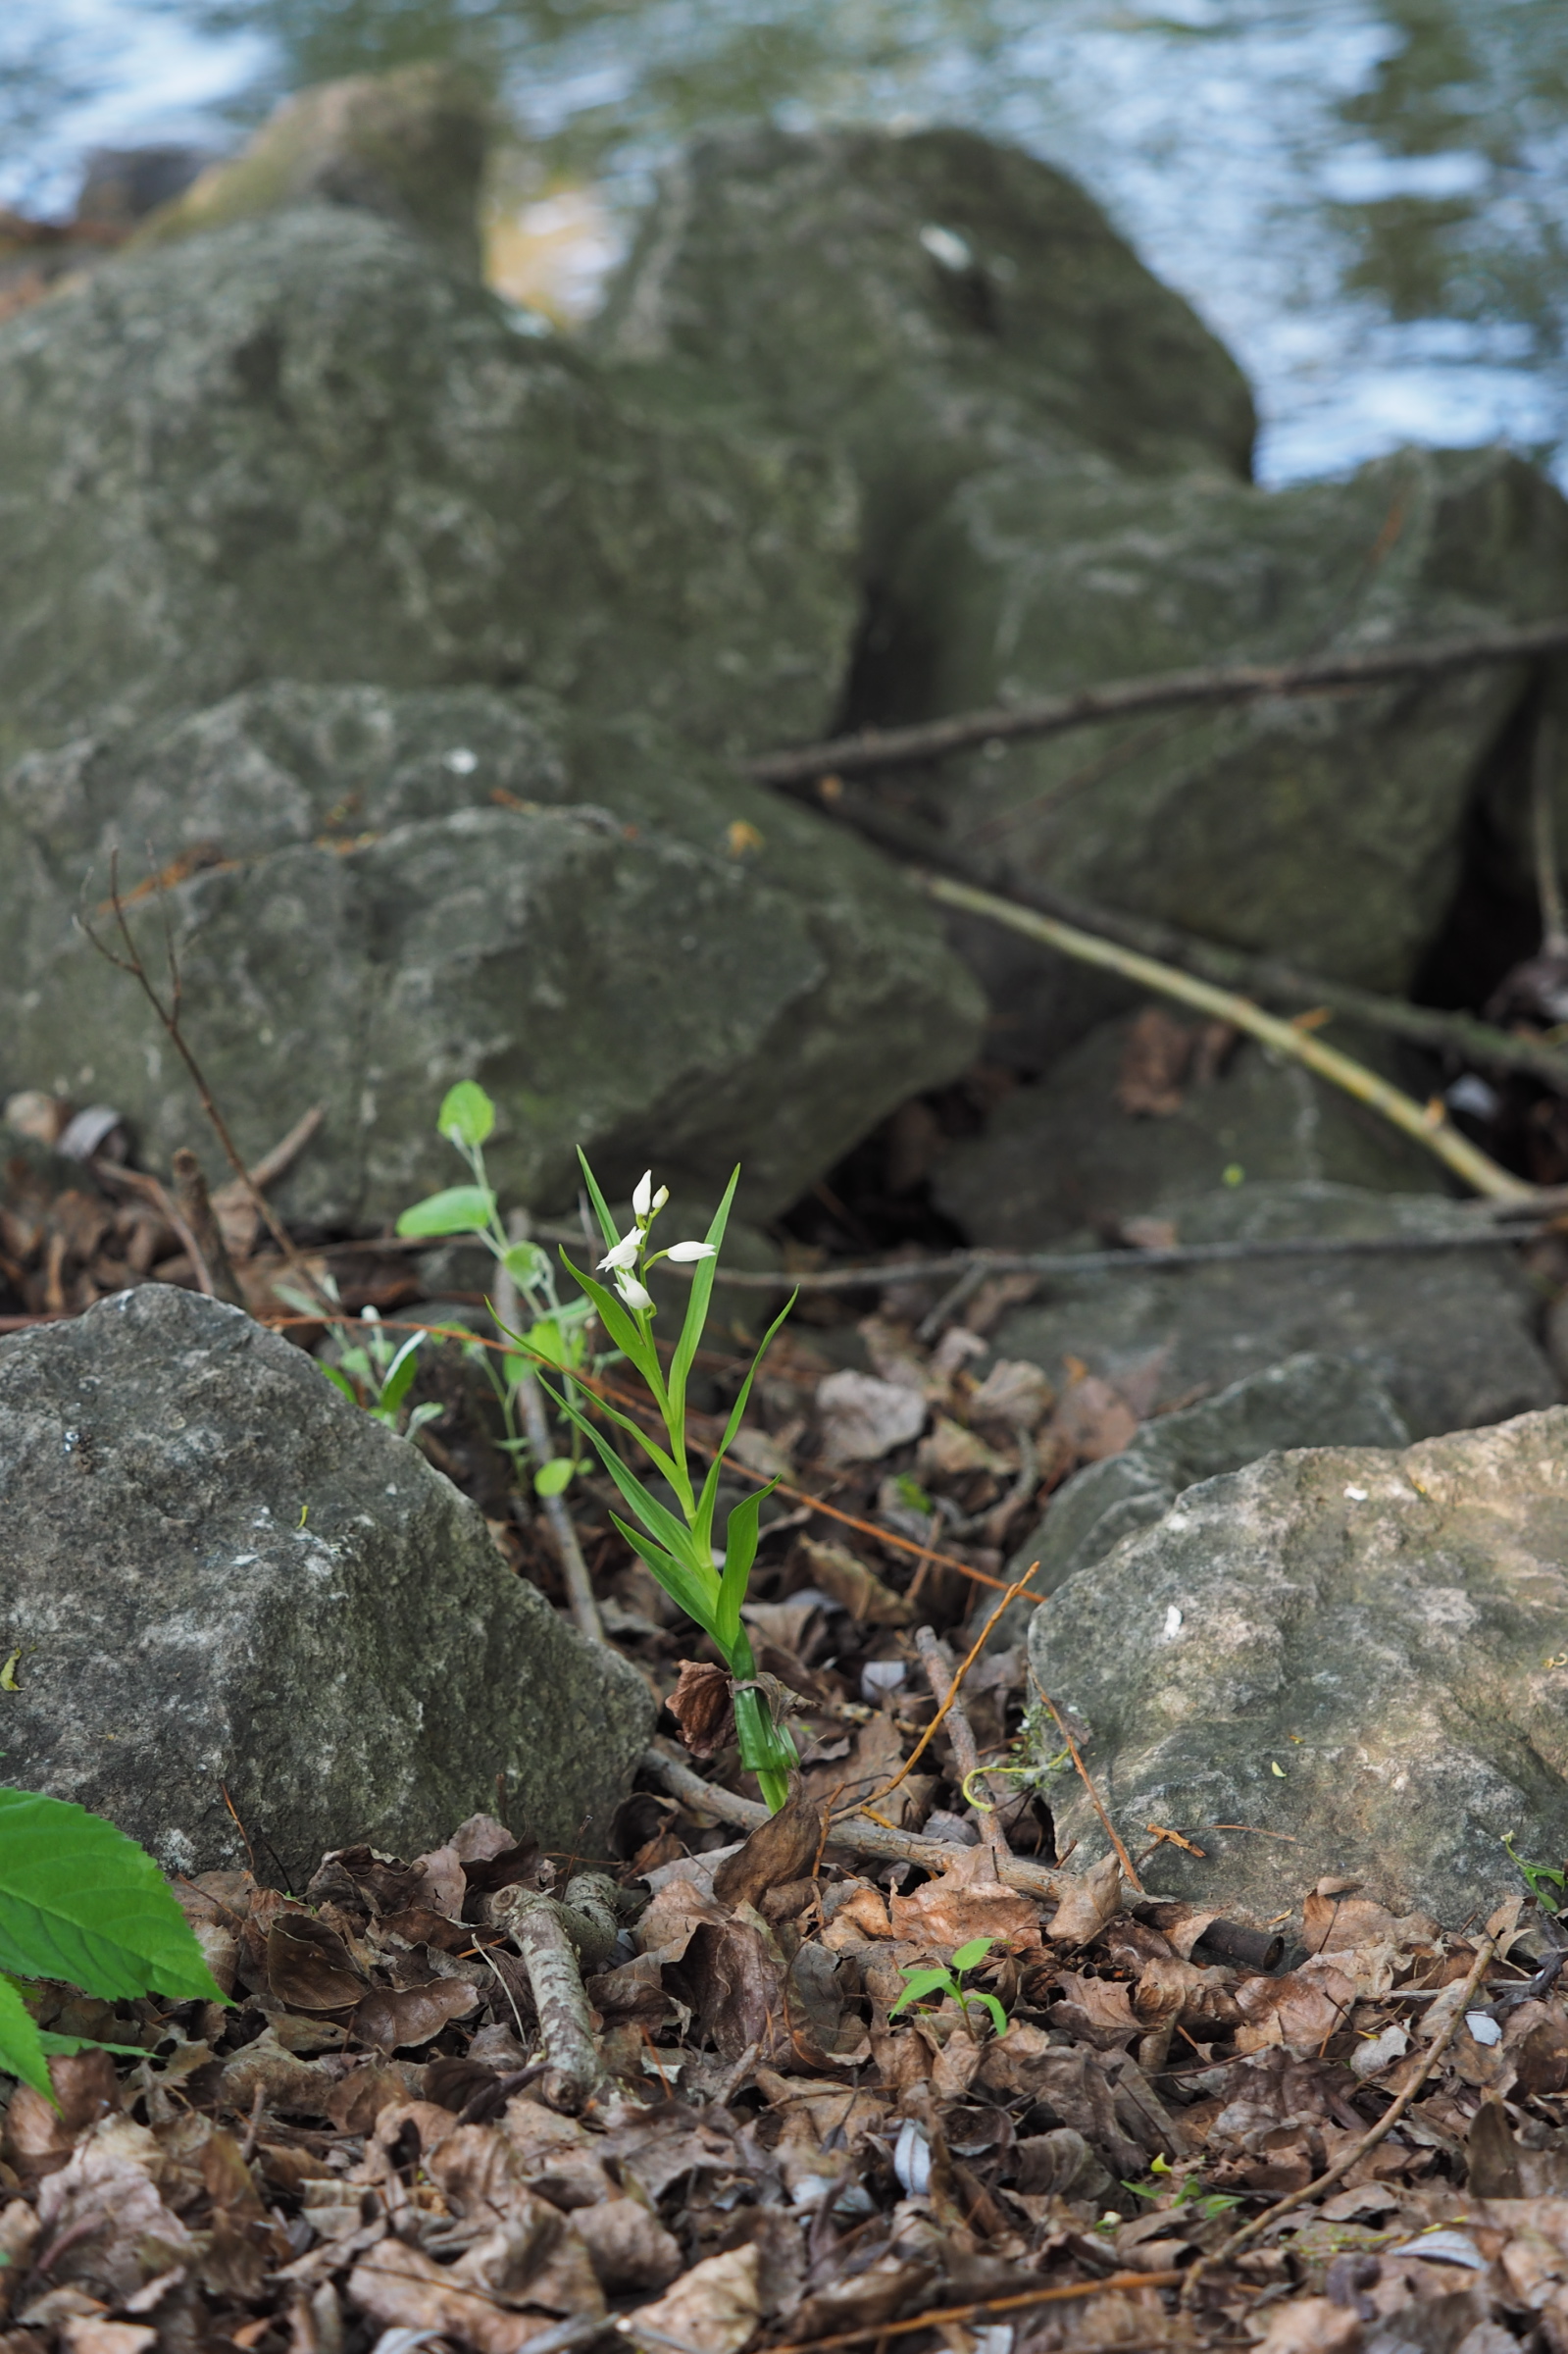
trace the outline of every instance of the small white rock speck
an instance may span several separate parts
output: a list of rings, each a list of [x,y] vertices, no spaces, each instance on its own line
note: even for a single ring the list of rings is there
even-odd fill
[[[1357,1503],[1368,1501],[1368,1491],[1358,1486],[1346,1486],[1343,1492],[1346,1499]]]
[[[1172,1604],[1167,1607],[1163,1629],[1163,1639],[1167,1641],[1174,1640],[1182,1630],[1184,1622],[1184,1613],[1178,1606]]]

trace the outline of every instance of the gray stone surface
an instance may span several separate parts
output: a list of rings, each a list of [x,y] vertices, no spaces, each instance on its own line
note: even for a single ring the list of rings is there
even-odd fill
[[[1039,1083],[1019,1088],[992,1111],[983,1135],[950,1146],[934,1174],[935,1199],[976,1246],[1018,1250],[1037,1247],[1088,1225],[1107,1233],[1123,1220],[1221,1186],[1228,1169],[1241,1169],[1246,1180],[1327,1181],[1386,1192],[1446,1194],[1443,1172],[1431,1153],[1337,1088],[1247,1041],[1236,1048],[1217,1076],[1189,1075],[1179,1109],[1166,1116],[1134,1115],[1121,1107],[1117,1094],[1132,1020],[1125,1016],[1098,1027],[1065,1054]],[[1335,1030],[1334,1042],[1358,1052],[1363,1043]],[[1385,1061],[1373,1041],[1368,1060]]]
[[[1417,1438],[1492,1422],[1555,1402],[1559,1387],[1536,1336],[1539,1299],[1511,1251],[1470,1251],[1375,1256],[1254,1259],[1175,1269],[1047,1279],[1036,1300],[1004,1318],[991,1337],[999,1356],[1032,1358],[1056,1382],[1069,1353],[1113,1382],[1133,1377],[1156,1405],[1175,1405],[1308,1351],[1344,1356],[1375,1374]],[[1251,1183],[1177,1204],[1180,1238],[1186,1242],[1330,1236],[1348,1238],[1474,1232],[1474,1216],[1460,1203],[1378,1194],[1327,1183]]]
[[[1124,1536],[1160,1518],[1189,1486],[1245,1467],[1260,1457],[1289,1449],[1354,1446],[1404,1447],[1410,1436],[1385,1387],[1370,1370],[1345,1358],[1303,1353],[1262,1372],[1247,1376],[1212,1397],[1145,1423],[1125,1452],[1080,1469],[1052,1498],[1042,1522],[1018,1550],[1008,1575],[1016,1578],[1033,1560],[1040,1562],[1033,1589],[1043,1598],[1106,1555]]]
[[[1555,1862],[1568,1852],[1568,1672],[1557,1664],[1568,1645],[1568,1411],[1559,1408],[1397,1451],[1339,1449],[1277,1455],[1189,1490],[1165,1516],[1071,1578],[1034,1617],[1031,1662],[1045,1690],[1087,1723],[1086,1762],[1120,1831],[1137,1846],[1150,1820],[1178,1829],[1206,1851],[1200,1860],[1163,1846],[1145,1868],[1148,1887],[1263,1920],[1295,1907],[1321,1874],[1351,1876],[1398,1914],[1417,1907],[1450,1923],[1486,1913],[1522,1883],[1499,1843],[1511,1831],[1521,1855]],[[1091,1862],[1106,1844],[1081,1784],[1071,1774],[1051,1787],[1059,1826]]]
[[[1028,457],[967,480],[914,536],[883,585],[877,718],[892,722],[1021,700],[1095,682],[1209,663],[1276,660],[1545,618],[1568,600],[1568,506],[1547,480],[1505,451],[1401,451],[1340,481],[1266,492],[1208,474],[1146,483],[1091,460],[1067,473],[1050,457]],[[920,804],[944,844],[1008,886],[1032,880],[1382,990],[1405,990],[1460,881],[1461,820],[1492,745],[1529,684],[1526,668],[1462,670],[1351,697],[1292,698],[1139,719],[950,761],[921,787]],[[1122,990],[993,929],[969,924],[961,936],[1002,1017],[995,1049],[1021,1066],[1047,1060],[1096,1016],[1127,1001]]]
[[[842,468],[752,424],[639,411],[588,360],[449,270],[424,242],[368,212],[315,203],[126,259],[0,326],[0,758],[114,719],[210,703],[268,675],[416,687],[467,682],[548,687],[589,711],[647,711],[676,721],[693,741],[739,747],[820,728],[831,715],[853,621],[854,500]]]
[[[713,1200],[739,1159],[750,1217],[782,1208],[900,1100],[962,1069],[981,1039],[981,995],[916,892],[854,837],[753,788],[645,723],[568,723],[553,700],[472,688],[404,692],[279,683],[192,715],[29,754],[0,783],[0,987],[11,1013],[0,1049],[0,1083],[109,1100],[136,1121],[143,1151],[161,1166],[181,1142],[211,1154],[191,1088],[135,987],[97,955],[72,920],[79,904],[102,906],[117,844],[126,887],[153,870],[199,868],[166,896],[183,970],[188,1033],[245,1154],[258,1158],[316,1101],[328,1122],[278,1193],[288,1214],[337,1222],[377,1222],[462,1173],[432,1126],[442,1091],[459,1077],[483,1083],[503,1115],[490,1162],[505,1200],[543,1208],[574,1200],[580,1143],[609,1187],[629,1189],[648,1162]],[[155,971],[164,970],[162,915],[148,898],[132,918]]]
[[[899,134],[857,128],[797,134],[750,128],[695,142],[672,167],[589,339],[607,357],[667,370],[850,449],[870,505],[870,552],[882,557],[941,488],[977,466],[1022,450],[1050,450],[1069,468],[1092,448],[1143,472],[1196,466],[1244,477],[1256,419],[1242,373],[1186,302],[1151,276],[1080,186],[1025,153],[953,128]]]
[[[652,1723],[642,1679],[616,1658],[586,1645],[497,1555],[480,1513],[420,1454],[338,1395],[303,1354],[232,1308],[158,1284],[109,1299],[76,1320],[0,1341],[0,1592],[8,1643],[22,1647],[18,1691],[5,1697],[5,1779],[103,1812],[176,1871],[245,1860],[221,1783],[249,1834],[260,1867],[300,1887],[322,1851],[363,1838],[392,1853],[415,1854],[494,1799],[496,1773],[507,1774],[514,1826],[555,1846],[602,1837]]]

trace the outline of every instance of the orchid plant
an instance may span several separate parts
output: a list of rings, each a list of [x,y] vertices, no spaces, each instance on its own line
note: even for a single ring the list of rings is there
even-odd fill
[[[729,1670],[740,1764],[754,1773],[772,1811],[784,1806],[798,1754],[785,1724],[777,1721],[759,1685],[750,1641],[739,1616],[758,1544],[760,1509],[776,1482],[743,1499],[729,1513],[723,1551],[714,1546],[714,1524],[723,1461],[739,1429],[757,1369],[793,1302],[786,1303],[760,1344],[730,1412],[724,1436],[699,1485],[691,1463],[686,1428],[686,1388],[709,1308],[718,1257],[740,1171],[733,1172],[705,1238],[653,1249],[653,1228],[670,1196],[646,1171],[632,1193],[632,1224],[621,1234],[587,1161],[579,1151],[585,1182],[607,1248],[594,1276],[582,1271],[562,1253],[563,1263],[583,1291],[610,1341],[642,1377],[664,1428],[662,1444],[613,1404],[600,1401],[600,1411],[634,1440],[674,1495],[675,1511],[659,1500],[569,1396],[555,1398],[560,1409],[591,1444],[637,1524],[614,1515],[615,1525],[667,1594],[709,1637]],[[695,1268],[684,1319],[666,1370],[652,1330],[656,1307],[646,1277],[661,1260]],[[527,1353],[546,1362],[525,1336],[512,1336]]]

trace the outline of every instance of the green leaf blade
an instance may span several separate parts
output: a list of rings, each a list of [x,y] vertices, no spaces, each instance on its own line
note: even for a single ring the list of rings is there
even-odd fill
[[[179,1908],[151,1856],[105,1820],[73,1804],[31,1793],[0,1789],[0,1970],[64,1981],[108,2000],[153,1990],[181,1999],[224,2000]]]
[[[982,1936],[969,1941],[953,1953],[951,1966],[954,1970],[965,1971],[973,1969],[990,1950],[995,1940],[988,1936]]]
[[[396,1232],[401,1238],[435,1238],[462,1233],[486,1231],[495,1207],[495,1196],[488,1187],[461,1186],[446,1189],[409,1207],[397,1219]]]
[[[476,1082],[465,1081],[455,1084],[443,1099],[437,1118],[437,1131],[460,1149],[474,1149],[481,1146],[493,1132],[496,1116],[495,1104]]]
[[[8,1978],[0,1977],[0,2072],[25,2082],[58,2108],[39,2030],[25,2006],[21,1994]]]

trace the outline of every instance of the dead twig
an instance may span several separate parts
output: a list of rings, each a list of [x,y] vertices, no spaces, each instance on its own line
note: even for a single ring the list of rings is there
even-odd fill
[[[953,1709],[965,1677],[984,1649],[992,1629],[1008,1606],[1026,1590],[1039,1566],[1037,1560],[1030,1565],[1023,1577],[1006,1589],[1000,1602],[994,1607],[961,1664],[956,1671],[944,1697],[938,1695],[939,1705],[931,1724],[924,1730],[905,1764],[889,1782],[868,1800],[858,1800],[842,1812],[847,1815],[878,1805],[902,1783]]]
[[[1409,2109],[1452,2040],[1486,1975],[1496,1951],[1495,1941],[1487,1937],[1479,1950],[1458,2003],[1406,2085],[1370,2128],[1347,2147],[1322,2175],[1300,2188],[1290,2193],[1228,2237],[1216,2251],[1200,2258],[1189,2273],[1182,2302],[1189,2303],[1200,2279],[1245,2248],[1291,2211],[1310,2200],[1316,2200],[1344,2177],[1358,2162],[1383,2141]]]
[[[1137,2272],[1119,2272],[1095,2280],[1021,2292],[925,2312],[919,2316],[892,2323],[885,2322],[807,2341],[788,2342],[767,2350],[769,2354],[829,2354],[829,2350],[906,2334],[950,2324],[962,2324],[982,2314],[1019,2311],[1039,2305],[1084,2300],[1103,2293],[1178,2285],[1186,2276],[1177,2268]],[[615,2326],[635,2333],[635,2315]]]
[[[961,1701],[955,1696],[948,1700],[946,1726],[961,1788],[967,1790],[971,1777],[981,1772],[979,1750]],[[952,1658],[930,1625],[916,1631],[915,1644],[935,1698],[939,1702],[955,1678]],[[980,1813],[981,1833],[999,1861],[1012,1853],[998,1816],[993,1810]],[[994,1798],[995,1788],[987,1782]]]
[[[540,2097],[561,2112],[576,2115],[593,2099],[606,2076],[582,1981],[582,1965],[602,1970],[613,1952],[618,1932],[611,1883],[601,1874],[582,1873],[568,1881],[564,1901],[537,1890],[512,1886],[493,1894],[485,1906],[487,1921],[510,1937],[524,1961],[535,2006],[546,2072],[539,2083]]]
[[[572,1613],[580,1632],[595,1644],[605,1645],[606,1637],[588,1570],[564,1495],[546,1494],[538,1497],[555,1544]],[[526,1364],[517,1389],[533,1462],[540,1468],[555,1458],[542,1391],[531,1366]],[[502,1334],[519,1330],[522,1318],[521,1301],[516,1284],[505,1264],[497,1264],[494,1311]],[[527,1219],[515,1216],[509,1228],[515,1241],[527,1240]]]
[[[176,1196],[193,1246],[193,1261],[202,1290],[212,1297],[242,1309],[248,1307],[245,1296],[235,1273],[212,1204],[204,1175],[193,1151],[181,1147],[172,1155]]]
[[[959,714],[918,725],[867,731],[746,762],[745,772],[758,783],[784,788],[937,760],[978,745],[1036,739],[1132,715],[1197,704],[1219,705],[1377,687],[1405,678],[1538,659],[1568,650],[1568,617],[1516,629],[1477,633],[1287,663],[1202,666],[1098,685],[1037,700]]]
[[[1252,1000],[987,891],[930,872],[918,878],[936,902],[986,918],[1078,961],[1104,968],[1242,1029],[1371,1107],[1429,1151],[1476,1192],[1496,1201],[1532,1203],[1538,1190],[1505,1170],[1454,1128],[1440,1098],[1425,1107],[1361,1064],[1304,1030],[1266,1012]]]
[[[1554,793],[1557,746],[1557,724],[1555,714],[1546,708],[1538,721],[1532,765],[1532,825],[1535,874],[1542,925],[1541,957],[1568,958],[1568,934],[1556,843]]]
[[[1123,1879],[1138,1894],[1143,1894],[1140,1881],[1124,1844],[1116,1830],[1099,1795],[1097,1788],[1083,1760],[1073,1735],[1054,1703],[1039,1684],[1037,1677],[1032,1677],[1037,1691],[1047,1707],[1067,1746],[1077,1772],[1082,1780],[1120,1864]]]
[[[90,944],[109,963],[135,981],[186,1070],[202,1107],[237,1182],[243,1187],[292,1272],[328,1314],[335,1315],[338,1311],[298,1253],[263,1189],[240,1155],[181,1026],[183,981],[166,907],[164,911],[166,954],[169,976],[169,1000],[167,1005],[154,985],[128,920],[126,900],[119,889],[118,852],[111,857],[111,908],[126,954],[119,954],[100,938],[82,913],[76,918]]]

